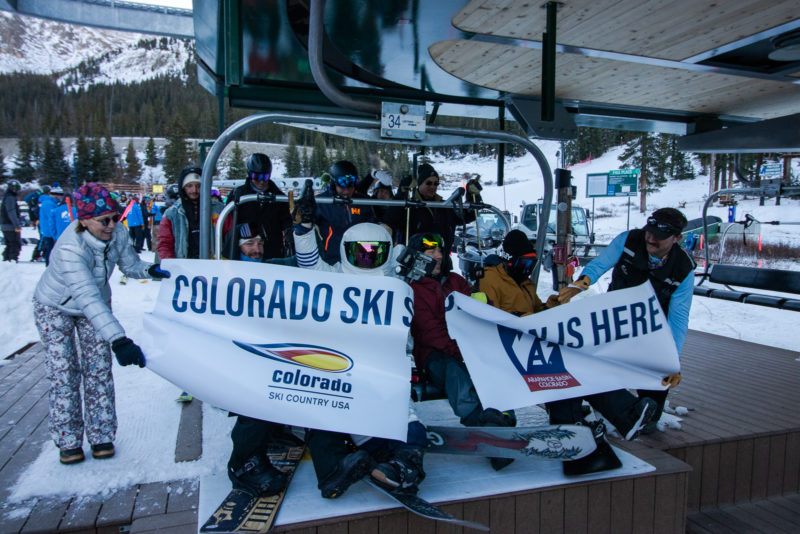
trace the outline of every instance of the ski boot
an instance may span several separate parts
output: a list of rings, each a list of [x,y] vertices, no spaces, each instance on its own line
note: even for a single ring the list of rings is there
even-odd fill
[[[341,458],[335,470],[322,481],[320,481],[319,486],[323,498],[332,499],[340,496],[354,483],[366,476],[371,470],[373,462],[369,454],[363,450],[358,450]]]
[[[633,405],[624,416],[624,419],[631,424],[630,428],[624,434],[624,438],[629,441],[636,439],[643,428],[647,427],[657,410],[658,406],[656,402],[650,398],[644,397]]]
[[[616,454],[606,440],[605,435],[605,425],[602,421],[588,422],[584,421],[582,424],[590,426],[592,430],[596,445],[596,450],[587,456],[576,460],[562,462],[562,467],[564,475],[569,476],[576,476],[619,468],[623,465]]]
[[[287,484],[287,478],[285,474],[274,467],[264,455],[255,455],[249,459],[237,469],[229,464],[228,475],[235,489],[241,490],[258,497],[275,495],[284,490]]]
[[[488,408],[481,413],[480,420],[480,426],[511,427],[516,426],[516,417],[514,411],[502,412],[492,408]],[[509,458],[489,457],[490,463],[494,471],[498,471],[513,463],[514,459]]]
[[[423,466],[424,449],[420,448],[399,448],[389,461],[378,464],[371,472],[371,478],[376,484],[390,492],[399,489],[412,494],[417,494],[418,486],[424,479],[426,475]]]

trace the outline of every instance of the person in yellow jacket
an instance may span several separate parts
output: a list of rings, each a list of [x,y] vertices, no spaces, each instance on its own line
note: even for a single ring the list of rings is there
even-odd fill
[[[490,305],[517,316],[526,316],[558,305],[558,295],[550,295],[545,305],[536,294],[536,289],[530,279],[531,274],[537,260],[533,246],[521,230],[512,230],[506,236],[503,243],[503,249],[510,258],[506,259],[496,256],[490,256],[487,260],[483,276],[478,282],[478,290],[486,294],[487,300]]]

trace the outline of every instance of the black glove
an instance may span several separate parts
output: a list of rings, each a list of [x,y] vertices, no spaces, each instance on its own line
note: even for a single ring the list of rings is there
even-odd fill
[[[482,191],[482,187],[478,179],[475,178],[468,181],[466,185],[467,196],[470,202],[476,203],[481,201],[481,197],[480,192]]]
[[[152,279],[157,280],[168,278],[171,276],[170,272],[165,270],[161,269],[159,263],[155,263],[148,268],[147,272],[151,277]]]
[[[401,198],[407,198],[411,188],[412,180],[412,175],[406,175],[400,180],[397,191],[397,196]]]
[[[316,203],[313,188],[313,180],[307,179],[300,197],[296,202],[296,206],[301,218],[301,223],[313,223],[316,215]]]
[[[132,340],[126,337],[122,337],[112,342],[111,347],[120,365],[125,366],[133,364],[137,364],[140,368],[145,366],[145,358],[139,346],[135,344]]]

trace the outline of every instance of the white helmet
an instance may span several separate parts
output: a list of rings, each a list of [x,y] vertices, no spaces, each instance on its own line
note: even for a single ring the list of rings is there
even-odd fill
[[[341,268],[344,273],[356,274],[391,275],[394,261],[392,251],[392,238],[388,231],[382,226],[372,223],[359,223],[347,229],[343,235],[340,245]]]

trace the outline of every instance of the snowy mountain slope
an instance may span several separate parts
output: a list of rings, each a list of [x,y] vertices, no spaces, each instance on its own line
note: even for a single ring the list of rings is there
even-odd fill
[[[165,41],[165,45],[158,46],[159,39],[153,36],[135,33],[112,31],[61,23],[2,11],[0,15],[0,73],[21,72],[58,75],[59,83],[72,89],[92,83],[135,82],[163,75],[182,75],[187,59],[193,58],[193,42],[173,39]],[[143,41],[157,42],[156,46],[144,47],[136,46]]]

